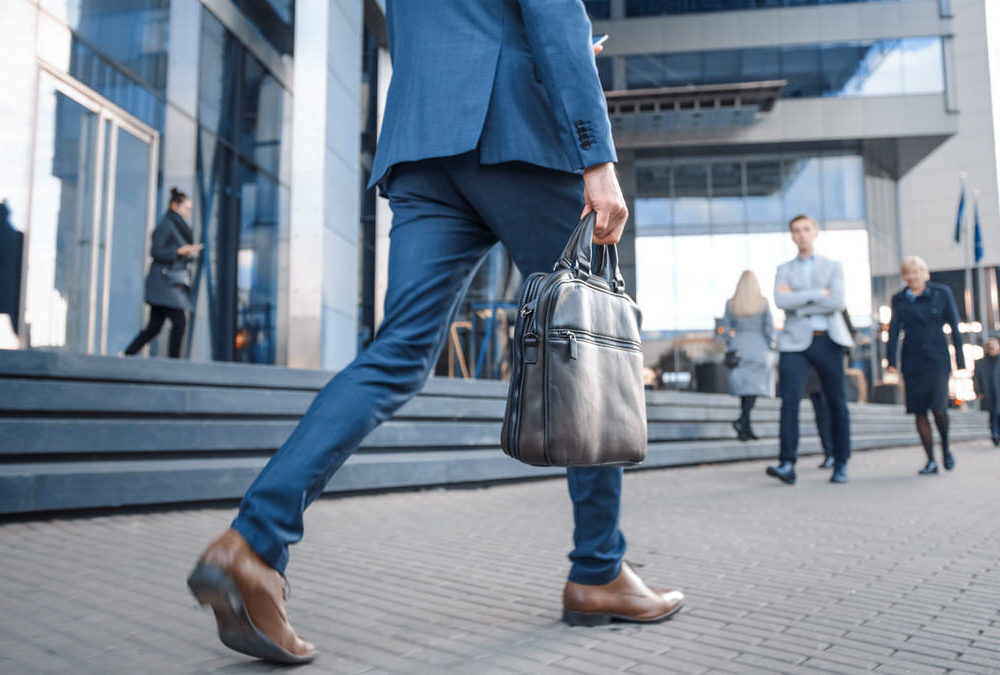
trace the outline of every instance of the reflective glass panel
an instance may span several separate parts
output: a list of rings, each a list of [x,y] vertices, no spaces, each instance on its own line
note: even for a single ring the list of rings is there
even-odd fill
[[[782,190],[781,161],[779,159],[755,158],[746,160],[746,197],[747,219],[749,223],[777,224],[780,226],[783,219],[782,202],[781,198]]]
[[[903,88],[906,94],[938,93],[944,90],[945,84],[943,65],[942,44],[940,38],[932,37],[930,38],[916,38],[902,41],[900,48],[902,52]]]
[[[742,224],[745,220],[743,197],[743,187],[742,162],[737,161],[712,162],[711,167],[711,194],[710,211],[713,224],[732,223]]]
[[[31,347],[87,352],[89,347],[90,299],[96,193],[97,189],[96,160],[99,127],[97,115],[53,87],[47,79],[43,79],[43,87],[40,95],[27,270],[25,317]]]
[[[675,163],[673,173],[674,205],[674,215],[676,224],[690,226],[707,225],[709,221],[708,176],[708,166],[703,163],[685,163]]]
[[[862,161],[860,157],[825,157],[820,160],[822,172],[824,220],[859,220],[864,218],[863,179]]]
[[[294,0],[232,0],[251,22],[279,53],[292,55],[294,51],[294,14],[295,4]]]
[[[237,253],[237,314],[234,356],[235,361],[258,363],[273,363],[275,359],[278,280],[279,199],[277,182],[245,164],[241,164],[242,181],[240,199],[239,247]]]
[[[788,221],[795,216],[801,214],[806,214],[821,222],[823,221],[821,180],[820,163],[818,158],[800,158],[783,161],[782,166],[783,173],[782,178],[784,190],[783,200],[784,212],[784,221]]]
[[[105,244],[107,262],[108,304],[103,353],[115,354],[124,349],[141,327],[144,298],[144,280],[148,215],[151,179],[150,172],[151,146],[122,128],[117,133],[114,189],[111,208],[111,228]]]
[[[625,0],[625,13],[627,17],[682,14],[709,12],[807,6],[864,2],[898,2],[907,0]]]

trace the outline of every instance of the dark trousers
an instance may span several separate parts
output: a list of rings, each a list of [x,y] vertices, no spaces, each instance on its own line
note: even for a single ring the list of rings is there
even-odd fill
[[[581,176],[519,164],[479,165],[475,153],[397,165],[386,187],[393,215],[384,320],[373,343],[321,390],[291,435],[266,465],[244,497],[233,525],[264,560],[281,573],[288,562],[288,547],[303,537],[303,512],[362,441],[377,426],[421,389],[438,358],[453,316],[483,256],[498,241],[504,244],[523,274],[551,270],[581,214],[583,199]],[[621,467],[568,468],[567,477],[575,524],[570,580],[581,584],[605,584],[618,576],[626,542],[618,527],[622,478]],[[524,507],[525,525],[539,515]],[[485,538],[490,524],[480,523]]]
[[[816,335],[809,347],[803,352],[781,352],[779,359],[779,386],[782,403],[780,419],[780,461],[795,462],[797,458],[799,438],[799,408],[806,379],[811,367],[816,370],[829,411],[832,445],[832,454],[837,464],[846,464],[850,454],[850,434],[847,404],[844,348],[834,342],[826,335]]]
[[[995,407],[989,410],[989,420],[990,432],[992,437],[1000,437],[1000,407]]]
[[[812,404],[817,431],[819,436],[825,457],[833,457],[833,446],[831,421],[829,409],[825,398],[821,392],[811,392],[809,396]]]
[[[159,334],[167,317],[171,322],[171,328],[169,333],[168,356],[172,358],[180,357],[181,346],[186,326],[186,319],[185,312],[180,309],[151,304],[149,321],[146,326],[134,339],[124,352],[127,355],[133,355],[139,352],[145,345]]]

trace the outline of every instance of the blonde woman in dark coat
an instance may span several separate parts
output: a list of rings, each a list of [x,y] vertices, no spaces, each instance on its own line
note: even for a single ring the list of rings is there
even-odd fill
[[[774,329],[769,303],[762,293],[758,279],[752,271],[747,270],[742,273],[733,295],[727,302],[722,324],[727,351],[734,352],[739,364],[729,369],[729,394],[741,397],[741,416],[731,424],[742,442],[757,438],[750,425],[750,415],[758,396],[774,397],[773,339]]]
[[[186,324],[185,312],[193,309],[191,286],[191,273],[188,265],[200,252],[204,245],[193,243],[193,233],[187,222],[191,212],[191,202],[188,196],[176,188],[172,188],[168,211],[159,222],[152,235],[151,254],[153,262],[147,275],[145,286],[145,298],[150,307],[150,320],[123,353],[128,356],[134,355],[159,334],[167,318],[171,321],[167,356],[178,359]]]

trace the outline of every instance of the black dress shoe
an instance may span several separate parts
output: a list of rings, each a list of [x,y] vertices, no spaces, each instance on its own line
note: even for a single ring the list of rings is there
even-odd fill
[[[995,446],[1000,446],[1000,436],[998,436],[994,435],[993,437],[992,435],[992,441]]]
[[[946,471],[950,471],[954,468],[955,464],[954,457],[951,452],[945,452],[943,458],[943,465]]]
[[[736,431],[738,436],[738,440],[742,441],[746,441],[750,439],[750,435],[749,435],[746,427],[740,420],[736,420],[731,423],[732,427]]]
[[[748,422],[744,427],[747,435],[750,440],[759,440],[759,437],[755,433]]]
[[[846,465],[835,465],[830,480],[831,483],[844,484],[848,483],[848,478],[846,470]]]
[[[937,474],[939,469],[937,464],[934,460],[930,460],[918,473],[918,475],[926,475]]]
[[[834,467],[834,460],[832,456],[826,456],[823,460],[819,466],[819,468],[824,469],[828,469]]]
[[[769,476],[775,477],[787,484],[792,485],[796,482],[796,475],[794,469],[794,464],[791,462],[782,462],[777,466],[771,466],[767,467],[766,472]]]

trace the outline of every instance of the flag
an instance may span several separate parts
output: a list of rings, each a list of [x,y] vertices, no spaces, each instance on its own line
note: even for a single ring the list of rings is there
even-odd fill
[[[978,200],[974,205],[974,257],[976,265],[980,262],[984,255],[981,229],[978,208]]]
[[[963,181],[957,213],[954,240],[957,243],[961,241],[961,234],[965,205],[965,185]]]

